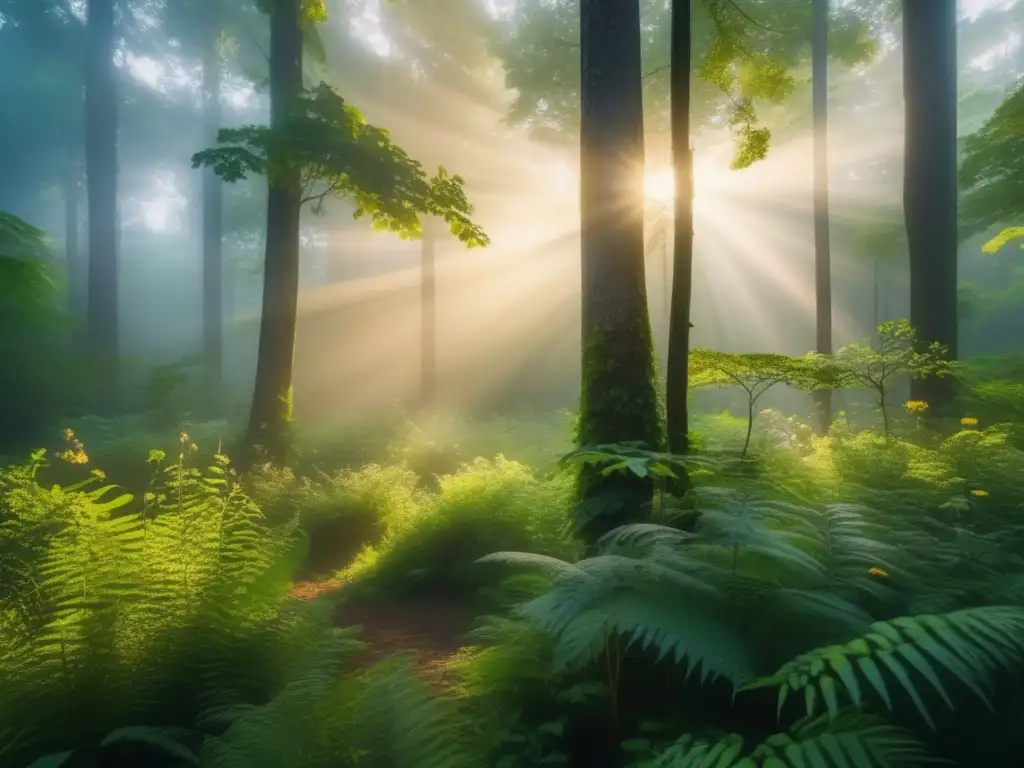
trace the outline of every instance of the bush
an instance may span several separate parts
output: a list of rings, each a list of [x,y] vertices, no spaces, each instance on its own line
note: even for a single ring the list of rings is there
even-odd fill
[[[400,593],[410,591],[442,592],[453,595],[466,595],[481,584],[477,559],[495,550],[512,547],[561,556],[571,556],[577,548],[566,537],[567,515],[572,496],[572,481],[564,475],[541,481],[528,467],[500,456],[493,460],[477,459],[453,474],[439,478],[439,492],[424,500],[421,513],[401,518],[391,517],[372,572],[372,582],[390,591]]]

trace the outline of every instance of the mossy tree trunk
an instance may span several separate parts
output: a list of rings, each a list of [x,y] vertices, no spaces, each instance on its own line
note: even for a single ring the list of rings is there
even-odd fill
[[[578,438],[581,445],[589,445],[640,441],[654,448],[662,443],[654,373],[655,369],[644,273],[643,187],[644,148],[641,79],[639,0],[580,0],[581,76],[581,132],[582,384]],[[581,472],[578,529],[589,544],[616,526],[643,518],[653,496],[652,482],[628,475],[602,476],[596,469]]]
[[[816,323],[816,352],[830,356],[833,351],[830,230],[828,155],[828,55],[830,0],[814,0],[812,8],[812,79],[814,214]],[[825,389],[814,393],[819,434],[826,434],[832,422],[832,391]]]
[[[936,341],[946,346],[952,359],[956,359],[958,335],[957,120],[957,87],[956,0],[903,0],[903,50],[905,118],[904,207],[910,262],[910,321],[922,346]],[[931,377],[912,380],[910,398],[929,403],[929,413],[940,413],[954,395],[953,377]]]
[[[282,463],[288,453],[292,408],[292,380],[299,280],[299,231],[302,191],[300,171],[296,169],[274,176],[268,183],[267,231],[262,307],[256,376],[246,442],[248,448],[260,447],[268,461]],[[302,35],[299,0],[274,0],[270,15],[270,76],[271,128],[280,128],[302,89]]]
[[[670,312],[666,391],[667,435],[670,450],[675,453],[687,453],[689,446],[689,427],[688,412],[690,324],[693,262],[693,155],[690,146],[692,44],[691,40],[692,0],[674,0],[672,5],[670,94],[671,100],[671,138],[675,183],[672,290]]]

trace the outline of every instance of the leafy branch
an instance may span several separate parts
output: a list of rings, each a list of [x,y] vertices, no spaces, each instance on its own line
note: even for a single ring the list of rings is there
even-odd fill
[[[192,167],[208,167],[227,182],[235,182],[253,175],[266,175],[270,182],[298,171],[302,180],[302,204],[311,203],[315,213],[321,213],[328,198],[341,199],[355,206],[354,219],[368,215],[374,229],[392,232],[410,240],[422,236],[421,216],[428,215],[444,219],[453,235],[469,247],[486,246],[490,238],[471,218],[474,209],[465,196],[463,179],[442,167],[430,178],[421,164],[394,143],[387,131],[368,124],[360,111],[348,103],[324,82],[315,89],[303,93],[280,129],[253,125],[219,131],[217,146],[194,154]]]

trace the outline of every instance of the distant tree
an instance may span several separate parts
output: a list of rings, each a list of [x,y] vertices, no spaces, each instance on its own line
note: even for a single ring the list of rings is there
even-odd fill
[[[87,44],[84,70],[85,106],[85,162],[88,198],[88,279],[87,322],[92,352],[100,358],[97,362],[109,371],[116,370],[119,346],[118,169],[117,145],[119,104],[114,60],[115,44],[115,0],[87,0]]]
[[[420,378],[419,407],[425,410],[435,404],[437,382],[436,291],[436,234],[433,222],[424,221],[421,249],[421,362]]]
[[[666,407],[668,448],[675,453],[687,453],[689,448],[688,396],[689,392],[689,363],[693,269],[693,156],[690,127],[692,107],[691,77],[693,60],[692,41],[692,0],[673,0],[671,12],[670,52],[671,60],[670,87],[670,129],[674,177],[672,282],[671,287],[666,380]]]
[[[641,72],[639,0],[580,0],[579,28],[581,48],[580,195],[582,283],[582,381],[578,438],[581,446],[639,441],[654,450],[660,447],[662,435],[654,376],[654,357],[645,283],[643,196],[644,145]],[[578,529],[591,545],[607,531],[638,518],[654,492],[650,479],[627,475],[605,475],[591,467],[580,471]]]
[[[904,174],[904,209],[910,260],[910,322],[923,345],[940,345],[954,360],[958,354],[957,141],[957,93],[956,0],[903,0],[903,42],[905,129]],[[950,378],[923,375],[914,378],[911,384],[911,400],[928,402],[931,410],[941,412],[955,394]]]
[[[829,193],[828,110],[828,61],[830,0],[812,0],[812,101],[814,153],[813,162],[814,184],[814,203],[816,340],[816,352],[826,355],[832,354],[832,309]],[[826,433],[832,421],[832,399],[830,390],[822,389],[815,392],[819,431]]]
[[[203,356],[205,392],[207,402],[215,415],[220,405],[223,376],[223,330],[224,322],[223,299],[223,232],[224,228],[223,189],[221,181],[213,171],[205,170],[202,182],[202,264]],[[221,91],[223,72],[223,65],[218,47],[222,30],[222,13],[219,1],[207,0],[203,22],[202,65],[203,128],[204,140],[214,142],[222,123]]]
[[[299,244],[298,215],[307,202],[318,213],[329,198],[340,198],[356,206],[355,217],[368,216],[374,229],[393,232],[410,239],[422,236],[421,216],[435,216],[446,221],[451,232],[468,247],[487,245],[487,236],[470,218],[474,210],[464,195],[462,178],[441,168],[429,179],[421,166],[395,144],[386,132],[367,123],[363,115],[324,83],[311,91],[302,90],[294,69],[301,71],[302,24],[321,20],[319,14],[300,16],[296,0],[277,0],[272,10],[272,100],[271,125],[220,130],[217,147],[195,154],[193,165],[210,167],[228,183],[254,175],[266,175],[269,184],[267,233],[262,315],[256,379],[246,443],[264,449],[269,460],[280,462],[286,458],[292,401],[292,371],[297,313]],[[282,57],[288,65],[287,72],[276,70]]]

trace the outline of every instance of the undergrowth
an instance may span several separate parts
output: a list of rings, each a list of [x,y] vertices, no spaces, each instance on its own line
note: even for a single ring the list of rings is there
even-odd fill
[[[929,423],[910,405],[892,416],[888,435],[856,430],[841,414],[827,436],[773,410],[759,413],[747,456],[740,460],[749,422],[723,413],[700,418],[694,456],[669,457],[611,445],[576,456],[616,471],[661,475],[685,464],[693,487],[683,498],[656,496],[649,521],[607,534],[590,558],[571,534],[573,478],[526,449],[468,457],[465,446],[490,439],[447,439],[405,426],[344,462],[308,450],[291,468],[260,466],[240,476],[217,448],[222,425],[198,425],[162,448],[127,457],[139,444],[94,427],[98,451],[79,433],[0,472],[0,766],[180,766],[523,768],[544,765],[628,768],[915,766],[943,757],[964,766],[1010,767],[1021,750],[1019,668],[1024,655],[1024,457],[1015,423],[966,412],[957,422]],[[422,596],[472,604],[489,613],[435,676],[419,673],[413,657],[399,654],[367,666],[358,629],[334,628],[339,599],[384,601]],[[295,578],[332,577],[340,590],[306,602],[289,597]],[[132,467],[129,493],[107,481],[98,454]],[[560,426],[538,440],[533,426],[520,432],[540,456],[566,439]]]

